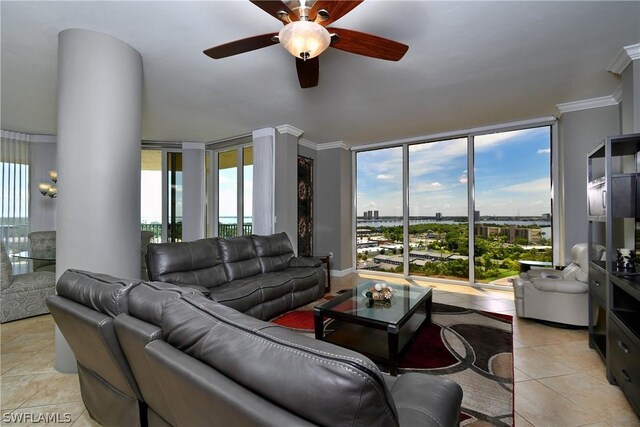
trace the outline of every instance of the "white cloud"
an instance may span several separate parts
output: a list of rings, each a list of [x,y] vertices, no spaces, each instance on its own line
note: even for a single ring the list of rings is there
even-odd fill
[[[395,178],[394,175],[386,174],[380,174],[375,177],[379,180],[392,180]]]
[[[532,181],[515,184],[510,185],[502,188],[497,191],[518,192],[522,193],[545,192],[550,195],[551,184],[549,178],[541,178]]]
[[[551,150],[550,148],[543,148],[545,149],[540,149],[536,152],[539,154],[550,154]]]

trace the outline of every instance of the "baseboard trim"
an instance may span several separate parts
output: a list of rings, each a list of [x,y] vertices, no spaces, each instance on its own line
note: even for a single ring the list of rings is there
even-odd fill
[[[354,272],[354,269],[352,268],[347,268],[349,269],[341,270],[330,270],[330,276],[335,277],[343,277]]]

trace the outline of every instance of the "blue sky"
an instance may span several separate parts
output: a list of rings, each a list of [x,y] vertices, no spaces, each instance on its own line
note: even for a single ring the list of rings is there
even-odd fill
[[[475,137],[475,173],[476,209],[483,215],[537,215],[550,212],[550,127],[537,128],[479,136]],[[462,138],[415,145],[409,147],[410,215],[433,215],[437,212],[447,215],[463,216],[467,214],[467,138]],[[402,216],[402,150],[399,146],[386,149],[357,153],[357,212],[360,217],[364,210],[378,210],[382,216]]]

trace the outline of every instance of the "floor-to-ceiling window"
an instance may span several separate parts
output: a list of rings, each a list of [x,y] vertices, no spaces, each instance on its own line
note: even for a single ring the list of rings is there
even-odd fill
[[[370,151],[360,152],[356,156],[357,182],[356,218],[357,225],[356,236],[357,269],[378,270],[396,273],[404,273],[404,248],[403,195],[403,147],[395,147]]]
[[[22,134],[7,133],[3,132],[0,142],[0,187],[2,191],[2,196],[0,200],[0,240],[8,253],[18,252],[28,250],[29,216],[29,174],[30,154],[29,143],[21,138]],[[14,274],[28,272],[28,263],[23,260],[12,259]]]
[[[141,229],[151,231],[155,234],[152,239],[153,242],[161,242],[162,236],[162,151],[154,149],[144,149],[141,153]]]
[[[426,276],[453,279],[469,279],[468,242],[468,201],[467,178],[467,138],[456,139],[409,145],[409,181],[408,185],[409,197],[409,271],[411,275]]]
[[[248,235],[252,234],[253,188],[253,146],[243,147],[243,224],[243,234]]]
[[[475,187],[475,215],[474,238],[475,276],[476,282],[510,285],[507,279],[519,273],[519,260],[552,261],[551,226],[551,161],[551,126],[496,133],[475,136],[474,143]]]
[[[485,129],[455,139],[400,143],[396,146],[355,151],[356,228],[355,233],[356,268],[439,278],[509,286],[508,278],[519,273],[519,260],[552,262],[551,124],[538,127],[505,131],[488,134]]]
[[[253,169],[253,147],[244,145],[220,151],[214,152],[216,163],[216,174],[215,179],[217,191],[217,208],[215,212],[213,221],[217,221],[217,237],[229,237],[239,235],[250,235],[252,231]]]

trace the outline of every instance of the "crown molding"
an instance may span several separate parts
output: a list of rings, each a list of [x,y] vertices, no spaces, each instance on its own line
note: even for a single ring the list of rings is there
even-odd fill
[[[299,137],[305,132],[293,126],[286,124],[285,125],[277,126],[276,128],[280,134],[290,134],[296,137]]]
[[[619,52],[607,69],[609,71],[615,74],[620,75],[632,61],[640,59],[640,44],[633,44],[635,45],[626,46],[619,51]]]
[[[556,116],[559,117],[565,113],[590,109],[611,106],[618,105],[621,98],[621,88],[618,88],[614,93],[614,94],[601,97],[565,103],[559,104],[556,105]]]
[[[622,101],[622,85],[621,85],[614,91],[615,92],[611,95],[616,102],[619,103]]]
[[[334,142],[328,143],[315,143],[311,141],[304,139],[299,139],[299,145],[309,148],[316,151],[326,150],[339,148],[342,149],[349,150],[350,148],[348,145],[341,141]]]
[[[318,144],[318,148],[316,149],[319,151],[339,148],[340,149],[349,150],[350,148],[347,144],[341,141],[337,141],[337,142],[326,143],[322,144]]]
[[[319,146],[319,144],[313,142],[305,139],[300,138],[298,142],[299,144],[300,145],[311,149],[317,151]]]

